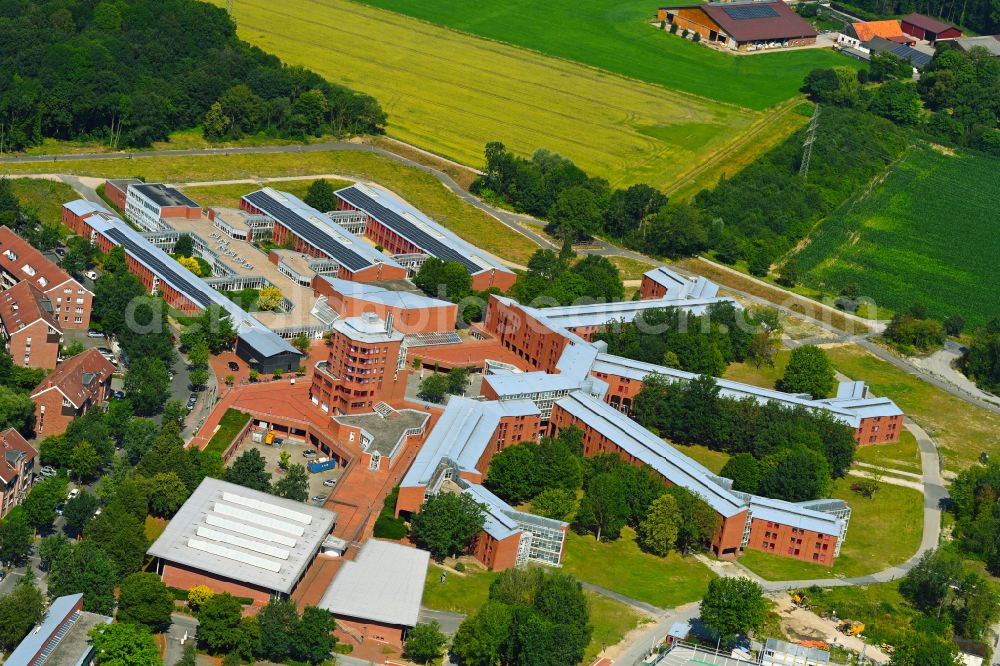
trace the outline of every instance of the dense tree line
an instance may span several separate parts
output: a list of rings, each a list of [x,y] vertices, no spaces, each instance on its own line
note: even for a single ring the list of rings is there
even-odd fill
[[[234,24],[223,9],[195,0],[124,0],[95,2],[91,0],[0,1],[0,116],[4,123],[4,150],[21,150],[41,142],[43,138],[101,140],[117,147],[142,147],[167,138],[172,131],[202,125],[208,139],[233,138],[259,132],[296,138],[326,132],[365,133],[382,131],[386,116],[373,98],[327,82],[310,70],[283,65],[279,59],[237,38]]]
[[[452,654],[461,666],[563,666],[580,662],[591,637],[590,606],[579,582],[565,574],[534,568],[515,568],[504,571],[490,586],[489,599],[478,612],[468,617],[461,625],[453,640]]]
[[[908,311],[896,313],[882,334],[883,338],[904,353],[923,352],[931,351],[942,346],[946,338],[945,326],[940,322],[928,316],[925,309],[921,306],[913,306]]]
[[[852,430],[826,412],[787,407],[773,402],[761,403],[752,398],[738,400],[718,395],[720,390],[713,377],[701,376],[689,382],[671,382],[661,376],[649,376],[634,403],[634,414],[638,422],[665,437],[682,444],[700,444],[735,456],[721,474],[734,479],[734,489],[792,501],[808,500],[824,496],[829,490],[831,478],[843,477],[853,460],[855,445]]]
[[[592,337],[607,343],[609,353],[648,363],[670,367],[701,374],[720,376],[729,363],[754,359],[770,361],[772,346],[766,342],[779,330],[777,313],[770,309],[747,311],[737,308],[734,304],[725,302],[711,305],[705,315],[692,315],[679,308],[668,308],[642,311],[631,323],[613,322]],[[755,336],[763,333],[765,344],[755,343]]]
[[[951,509],[956,521],[955,536],[958,543],[963,550],[984,561],[989,572],[996,576],[1000,576],[1000,503],[997,498],[1000,497],[1000,462],[994,461],[985,466],[978,465],[961,472],[950,488],[951,502]]]
[[[583,484],[582,432],[578,427],[563,428],[556,437],[544,437],[538,442],[525,442],[506,448],[498,453],[490,460],[489,469],[484,482],[485,486],[504,500],[515,505],[530,501],[547,491],[562,490],[574,496]],[[566,515],[548,516],[562,520]]]
[[[544,249],[536,251],[527,264],[527,271],[520,275],[510,293],[518,302],[535,307],[542,307],[590,302],[594,303],[619,301],[624,298],[624,287],[619,270],[605,256],[589,255],[577,261],[571,249],[567,246],[559,253]]]
[[[995,318],[984,326],[975,331],[962,358],[960,367],[965,374],[975,381],[980,388],[995,394],[1000,394],[1000,318]]]
[[[817,69],[807,75],[803,89],[816,102],[867,111],[887,119],[898,126],[913,127],[933,140],[952,145],[973,147],[995,154],[1000,154],[1000,64],[985,48],[975,48],[967,53],[942,43],[931,61],[922,71],[919,82],[912,83],[910,65],[890,55],[882,55],[872,62],[872,68],[858,73],[850,68]]]

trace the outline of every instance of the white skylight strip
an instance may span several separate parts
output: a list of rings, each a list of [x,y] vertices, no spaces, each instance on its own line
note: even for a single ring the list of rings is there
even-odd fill
[[[281,564],[239,551],[214,543],[191,538],[188,541],[188,547],[204,552],[276,573],[280,572]]]
[[[300,537],[304,534],[304,528],[263,515],[221,503],[215,503],[214,508],[214,512],[259,525],[264,527]]]
[[[293,547],[297,544],[297,540],[289,536],[282,535],[245,524],[227,519],[213,514],[207,514],[205,521],[208,525],[225,529],[245,535],[291,547]]]
[[[289,551],[284,549],[233,535],[225,532],[221,532],[204,526],[198,526],[196,533],[199,536],[214,541],[228,544],[287,561],[290,555]]]
[[[292,520],[296,522],[308,525],[312,523],[312,517],[308,514],[290,509],[283,506],[246,497],[232,493],[224,492],[222,498],[224,501],[245,506],[260,511]]]

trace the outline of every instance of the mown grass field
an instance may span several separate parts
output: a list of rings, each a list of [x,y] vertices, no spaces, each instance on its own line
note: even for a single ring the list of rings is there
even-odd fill
[[[796,94],[804,77],[811,69],[836,65],[853,66],[849,59],[826,50],[814,49],[740,57],[718,52],[655,29],[650,23],[659,4],[640,0],[550,0],[543,2],[528,0],[483,0],[473,3],[460,0],[436,0],[432,2],[415,2],[411,0],[364,0],[370,4],[490,39],[505,42],[707,98],[757,109],[765,109]],[[334,6],[337,0],[316,0],[315,8]]]
[[[959,471],[975,463],[983,451],[995,455],[1000,441],[1000,415],[978,408],[937,388],[870,354],[854,344],[826,349],[835,368],[852,378],[865,380],[875,394],[891,397],[902,410],[927,432],[937,442],[943,466],[946,470]]]
[[[47,163],[2,164],[0,172],[8,174],[43,173],[54,172],[108,178],[118,178],[142,175],[150,182],[185,183],[270,177],[309,177],[321,174],[374,181],[392,190],[434,219],[451,229],[475,245],[517,264],[525,264],[538,246],[532,241],[508,228],[496,219],[461,200],[429,174],[374,153],[355,151],[329,151],[325,152],[194,156],[144,156],[138,152],[133,158],[69,161]]]
[[[18,178],[10,180],[12,191],[24,209],[34,213],[44,224],[60,223],[62,204],[67,201],[80,198],[70,186],[62,182],[39,179]]]
[[[244,184],[229,184],[219,185],[189,186],[181,188],[189,196],[203,206],[215,206],[238,207],[242,196],[259,188],[256,184],[248,183]],[[310,186],[314,179],[300,179],[293,180],[264,183],[273,188],[293,194],[301,199],[305,197]],[[335,190],[352,185],[352,181],[326,179]]]
[[[913,148],[873,190],[845,203],[809,237],[809,242],[796,256],[805,284],[835,293],[852,281],[879,305],[899,311],[919,302],[926,306],[930,314],[942,318],[959,311],[971,325],[984,323],[997,315],[1000,302],[996,287],[1000,282],[1000,237],[997,233],[997,202],[1000,197],[1000,159],[968,154],[949,155],[928,147]]]
[[[808,55],[811,66],[788,76],[788,84],[769,96],[752,95],[757,103],[739,107],[626,78],[576,63],[451,30],[396,13],[344,0],[287,0],[279,4],[262,0],[242,0],[233,5],[240,36],[291,63],[308,66],[329,79],[375,96],[388,114],[390,135],[468,165],[482,165],[485,143],[498,139],[516,152],[529,155],[542,146],[569,157],[588,172],[608,178],[613,185],[644,182],[663,187],[681,173],[720,150],[764,116],[759,111],[792,95],[806,71],[818,62],[828,62],[831,54]],[[707,90],[735,82],[753,92],[760,81],[740,80],[747,66],[698,72]],[[749,66],[762,74],[761,79],[773,80],[782,62],[772,61]],[[699,48],[693,53],[699,67],[716,55],[727,63],[753,59],[731,58]],[[550,17],[535,12],[535,17],[554,33],[572,24],[549,24]],[[663,44],[672,41],[650,28],[649,33]],[[657,66],[676,67],[671,57]],[[484,9],[470,4],[463,12]]]
[[[837,576],[857,576],[875,572],[905,561],[913,556],[919,546],[922,534],[923,499],[921,493],[913,489],[881,483],[880,489],[871,500],[851,491],[850,486],[858,479],[847,477],[835,481],[831,497],[847,500],[853,510],[848,531],[839,556],[832,567],[828,567],[754,550],[746,550],[739,562],[768,580],[822,579]]]

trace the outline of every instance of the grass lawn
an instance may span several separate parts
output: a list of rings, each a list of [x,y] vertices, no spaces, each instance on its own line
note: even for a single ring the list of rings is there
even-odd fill
[[[61,182],[39,179],[17,178],[10,181],[13,193],[18,199],[23,208],[37,215],[42,222],[51,224],[56,223],[61,224],[61,211],[63,203],[81,197],[68,185]]]
[[[815,579],[838,576],[851,577],[876,572],[909,559],[916,551],[921,540],[923,520],[922,494],[915,490],[882,483],[878,492],[869,500],[851,491],[849,486],[855,481],[849,477],[835,481],[831,497],[848,500],[853,510],[846,538],[834,566],[829,567],[747,549],[740,562],[766,579],[773,580]]]
[[[702,445],[683,445],[671,443],[671,446],[687,456],[698,462],[713,472],[718,474],[728,461],[731,456],[724,452],[712,450]]]
[[[902,410],[922,427],[937,441],[944,469],[958,472],[975,463],[983,451],[996,452],[1000,430],[1000,415],[978,408],[923,381],[853,345],[826,349],[835,367],[850,378],[866,380],[874,393],[892,398]]]
[[[889,470],[895,469],[915,473],[922,473],[920,454],[916,439],[909,431],[904,430],[901,434],[899,441],[894,443],[859,446],[856,451],[855,459],[870,464],[882,465]]]
[[[375,96],[388,114],[388,135],[465,164],[482,166],[484,144],[497,139],[519,154],[529,155],[542,146],[573,159],[580,167],[619,186],[642,181],[660,187],[722,150],[764,116],[759,112],[796,94],[805,73],[822,64],[850,62],[827,52],[803,52],[783,57],[733,57],[690,44],[643,25],[640,13],[622,20],[637,31],[614,40],[627,47],[632,39],[646,38],[665,52],[653,69],[676,71],[685,59],[690,59],[689,72],[702,84],[694,91],[661,79],[658,85],[618,76],[616,67],[604,66],[608,71],[559,58],[452,30],[397,13],[344,0],[287,0],[281,3],[240,0],[233,9],[240,36],[294,65],[308,66],[329,79]],[[568,34],[589,22],[578,14],[555,23],[557,13],[538,5],[532,11],[516,5],[488,7],[445,2],[438,7],[447,15],[454,9],[456,17],[473,13],[484,18],[494,10],[511,10],[510,19],[523,10],[528,23],[555,34]],[[505,18],[489,23],[521,31]],[[735,85],[744,95],[717,91]],[[540,48],[532,39],[529,48]]]
[[[861,586],[827,588],[820,590],[807,590],[806,593],[812,609],[820,615],[829,616],[835,611],[838,617],[857,619],[866,623],[864,634],[873,645],[893,641],[899,633],[912,627],[913,621],[921,617],[920,613],[911,607],[898,591],[899,580],[893,582]]]
[[[366,0],[371,4],[490,39],[505,42],[707,98],[758,109],[766,108],[796,94],[804,77],[811,69],[836,65],[852,66],[851,60],[827,50],[813,49],[746,56],[736,56],[718,52],[659,30],[650,24],[659,5],[639,0],[584,1],[556,0],[540,3],[529,0],[490,0],[474,3],[451,0],[416,2],[404,0]],[[335,0],[317,0],[308,6],[326,12],[341,5]],[[237,2],[237,16],[242,29],[242,19]]]
[[[790,350],[780,349],[774,356],[775,366],[763,365],[759,368],[748,362],[731,363],[723,374],[723,378],[764,388],[773,389],[777,381],[783,376],[785,367],[790,357]]]
[[[1000,192],[1000,158],[960,153],[950,155],[926,146],[912,149],[876,187],[843,204],[811,234],[796,258],[805,284],[833,293],[852,281],[860,285],[864,294],[881,306],[899,311],[921,302],[932,316],[942,318],[959,311],[971,327],[984,323],[997,314],[997,291],[983,286],[1000,284],[1000,242],[996,233],[996,202]]]
[[[618,256],[607,257],[612,264],[619,270],[623,281],[632,280],[641,280],[644,274],[655,267],[651,264],[628,257]]]
[[[244,184],[211,185],[201,186],[187,186],[181,189],[203,206],[224,206],[238,208],[240,199],[244,195],[259,188],[256,184],[248,183]],[[301,179],[266,183],[262,184],[293,194],[301,199],[305,197],[309,187],[315,179]],[[352,185],[353,181],[327,179],[334,189],[338,189]]]
[[[488,599],[490,583],[500,574],[494,572],[470,569],[462,575],[450,571],[444,584],[440,583],[442,569],[431,563],[426,578],[422,605],[430,609],[470,614],[476,612]]]
[[[581,536],[571,532],[567,536],[563,565],[565,571],[580,579],[644,602],[663,608],[670,608],[699,599],[703,596],[714,574],[698,560],[673,553],[664,559],[642,552],[635,543],[635,533],[626,527],[620,539],[614,542],[597,542],[592,536]]]
[[[4,171],[9,174],[47,172],[56,169],[63,173],[109,178],[144,176],[150,182],[181,183],[288,176],[310,177],[319,174],[340,174],[347,177],[376,182],[395,192],[428,215],[465,238],[469,242],[512,262],[525,264],[538,246],[492,217],[461,200],[443,186],[431,175],[378,154],[356,151],[331,151],[314,153],[285,153],[279,154],[145,157],[136,152],[134,159],[109,159],[75,162],[11,164],[4,165]]]
[[[620,602],[586,590],[585,594],[590,602],[590,618],[593,631],[591,640],[586,650],[582,664],[591,664],[604,647],[609,647],[620,642],[625,635],[646,619],[632,608]]]

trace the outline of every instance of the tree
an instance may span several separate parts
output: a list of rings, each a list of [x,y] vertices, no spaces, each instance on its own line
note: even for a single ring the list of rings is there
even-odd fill
[[[22,504],[23,509],[29,523],[34,529],[39,530],[51,526],[54,522],[56,517],[55,510],[60,503],[66,499],[68,482],[66,476],[58,475],[50,478],[33,486]]]
[[[159,431],[159,426],[152,419],[137,417],[133,417],[127,423],[122,439],[122,446],[132,464],[136,464],[151,447]]]
[[[90,521],[85,532],[85,540],[97,546],[114,561],[118,576],[122,578],[139,570],[144,560],[146,551],[150,545],[145,533],[143,522],[116,504],[111,502],[101,514]]]
[[[768,606],[760,585],[748,578],[721,577],[712,579],[707,592],[700,605],[700,619],[706,626],[715,630],[725,641],[730,642],[742,633],[759,630],[763,625]]]
[[[923,634],[915,631],[907,633],[906,640],[901,642],[897,641],[890,663],[891,666],[957,666],[963,662],[957,659],[956,648],[953,643],[947,642],[935,636]]]
[[[178,257],[177,262],[189,271],[196,276],[201,276],[202,272],[200,263],[193,257]]]
[[[284,298],[280,289],[276,287],[267,286],[261,289],[258,297],[257,304],[259,309],[265,311],[270,311],[275,309],[283,303]]]
[[[663,494],[652,502],[649,509],[649,514],[640,524],[637,533],[637,543],[645,550],[659,556],[664,557],[675,547],[681,518],[676,499],[671,495]]]
[[[295,659],[313,664],[318,664],[326,660],[336,646],[337,640],[332,634],[336,626],[333,615],[328,611],[312,606],[306,606],[303,611],[301,620],[292,635],[292,653]]]
[[[959,313],[953,313],[942,322],[946,333],[950,336],[956,337],[960,335],[965,326],[965,320]]]
[[[198,640],[213,654],[236,652],[244,640],[241,627],[242,607],[238,600],[227,592],[212,596],[202,603],[197,613],[197,617],[199,621],[198,634]]]
[[[226,471],[224,477],[226,481],[264,492],[269,492],[271,485],[272,476],[266,469],[266,461],[257,448],[251,448],[240,455]]]
[[[180,337],[181,343],[185,348],[190,348],[199,341],[204,341],[211,353],[216,354],[229,347],[236,340],[236,333],[229,313],[220,306],[212,305],[202,310],[197,317],[189,319]]]
[[[556,644],[549,647],[549,651],[552,656],[562,656],[556,663],[581,663],[593,629],[589,624],[590,614],[589,603],[584,595],[581,583],[571,576],[560,572],[552,572],[541,576],[534,599],[533,606],[538,613],[552,628],[551,635]]]
[[[335,211],[338,207],[338,200],[333,188],[326,179],[317,179],[311,183],[304,198],[304,202],[308,205],[322,212]]]
[[[169,518],[173,516],[190,495],[190,491],[177,473],[173,472],[159,473],[151,477],[141,477],[137,475],[132,478],[140,483],[147,500],[148,511],[156,516]]]
[[[159,650],[149,629],[142,625],[118,622],[110,625],[100,624],[92,628],[88,634],[92,639],[95,658],[94,663],[98,666],[162,666]]]
[[[898,79],[909,80],[913,74],[913,68],[909,61],[898,56],[891,52],[879,52],[871,54],[870,69],[870,76],[871,80],[880,82]]]
[[[815,399],[826,398],[832,390],[834,382],[834,371],[825,352],[821,349],[813,345],[804,345],[793,349],[783,375],[778,384],[780,390],[792,393],[805,393]]]
[[[829,463],[821,452],[801,444],[797,444],[769,456],[763,462],[764,471],[759,482],[757,493],[767,497],[793,502],[797,502],[820,498],[828,493],[832,482]]]
[[[196,614],[204,604],[216,594],[208,585],[197,585],[189,588],[187,597],[189,606]]]
[[[272,493],[278,496],[297,501],[303,501],[307,499],[309,491],[309,478],[304,466],[300,464],[289,465],[285,475],[275,482]]]
[[[6,386],[0,385],[0,429],[15,428],[18,432],[29,434],[34,431],[35,423],[34,404],[28,395],[18,393]]]
[[[482,529],[485,521],[484,507],[468,494],[440,493],[431,497],[414,517],[411,523],[411,536],[418,546],[427,550],[438,560],[448,556],[464,553]]]
[[[546,229],[549,233],[553,233],[561,238],[569,237],[575,240],[581,240],[589,237],[600,228],[602,221],[602,212],[598,196],[588,188],[580,186],[568,188],[559,193],[548,212],[548,218],[550,222]]]
[[[673,496],[677,503],[681,518],[676,541],[676,549],[682,553],[688,553],[708,545],[721,526],[721,519],[715,511],[702,497],[680,486],[674,486],[665,489],[665,493]]]
[[[962,576],[962,568],[960,559],[937,549],[924,552],[916,565],[907,574],[899,584],[900,593],[924,613],[932,613],[939,610],[946,599],[952,586],[957,586]]]
[[[138,572],[130,575],[123,580],[120,588],[117,620],[123,622],[144,625],[152,631],[159,632],[169,626],[175,603],[172,593],[156,573],[146,572]]]
[[[750,453],[739,453],[728,460],[722,469],[720,475],[733,481],[733,490],[749,493],[756,493],[764,472],[759,461]]]
[[[31,552],[33,541],[33,530],[24,511],[14,507],[0,524],[0,562],[10,565],[19,565],[26,561]]]
[[[311,345],[312,340],[308,334],[303,332],[297,335],[291,340],[291,344],[303,354],[307,354]]]
[[[512,620],[510,607],[506,604],[493,600],[488,600],[477,612],[464,620],[453,638],[451,652],[467,666],[495,666],[500,663],[508,637]]]
[[[93,516],[99,505],[99,501],[93,494],[83,491],[76,497],[66,502],[64,513],[65,529],[68,534],[75,537],[81,535]]]
[[[876,89],[869,105],[869,110],[873,113],[889,120],[898,125],[917,125],[920,121],[922,106],[920,96],[914,83],[892,80],[883,84]]]
[[[508,503],[518,504],[530,499],[543,490],[538,461],[538,445],[533,442],[524,442],[507,448],[499,452],[491,459],[484,485]]]
[[[203,133],[206,139],[213,141],[217,141],[224,138],[232,124],[232,119],[226,116],[219,102],[214,102],[206,113],[202,121]]]
[[[191,367],[201,367],[207,365],[210,357],[210,351],[204,340],[199,340],[188,349],[187,353],[188,361]]]
[[[189,413],[184,402],[178,399],[172,399],[167,401],[164,407],[162,419],[162,423],[175,423],[178,427],[182,429]]]
[[[8,655],[44,616],[45,608],[45,599],[32,580],[27,577],[22,577],[16,586],[4,596],[0,598],[0,650]]]
[[[429,623],[419,623],[408,631],[404,647],[404,654],[406,658],[424,664],[433,662],[440,656],[447,639],[440,629],[440,625],[436,620]]]
[[[625,487],[620,476],[609,472],[605,472],[592,477],[586,487],[583,497],[580,502],[574,526],[579,531],[594,534],[598,543],[604,535],[613,540],[618,538],[628,516],[628,506]]]
[[[78,481],[85,481],[91,479],[101,466],[101,460],[94,446],[84,440],[74,446],[70,459],[70,464],[74,475]]]
[[[298,627],[300,619],[295,604],[289,600],[273,599],[260,611],[257,617],[261,632],[261,655],[271,661],[280,663],[286,661],[292,654],[292,638]]]
[[[72,548],[72,543],[63,532],[58,532],[42,539],[39,544],[38,551],[40,566],[43,570],[48,571],[55,560],[67,554]]]
[[[143,416],[150,416],[160,411],[166,401],[170,382],[168,371],[161,359],[153,357],[141,357],[133,360],[124,378],[124,390],[138,415]]]
[[[422,380],[419,387],[418,396],[425,401],[436,403],[442,403],[448,392],[448,380],[446,375],[438,374],[431,374]]]
[[[119,578],[114,562],[102,549],[86,538],[77,545],[67,549],[54,559],[49,569],[48,594],[53,598],[69,594],[84,593],[84,610],[107,615],[112,615],[115,600],[114,591]]]
[[[207,383],[209,378],[209,371],[203,367],[192,369],[189,375],[190,384],[193,390],[198,390],[203,389]]]
[[[751,346],[748,355],[748,360],[754,367],[759,368],[765,365],[769,367],[774,367],[774,357],[781,343],[776,337],[766,330],[757,330],[754,334],[751,341]]]
[[[192,237],[188,234],[182,234],[175,243],[173,249],[173,254],[185,257],[191,257],[194,253],[194,246]]]
[[[777,281],[780,285],[791,288],[795,286],[799,280],[799,275],[798,264],[794,258],[789,258],[781,267]]]
[[[453,261],[430,257],[423,263],[413,279],[414,284],[426,294],[430,296],[453,302],[457,302],[471,293],[471,278],[466,268],[460,263]]]
[[[572,513],[576,506],[576,492],[560,488],[550,488],[535,496],[531,501],[532,513],[557,520],[563,520]]]

